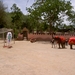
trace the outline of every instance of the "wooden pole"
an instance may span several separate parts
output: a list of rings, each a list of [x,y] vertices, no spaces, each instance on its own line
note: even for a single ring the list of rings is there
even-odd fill
[[[14,32],[13,30],[13,35],[14,45],[15,43]]]
[[[3,38],[4,46],[5,48],[5,43],[4,32],[4,28],[3,31]]]

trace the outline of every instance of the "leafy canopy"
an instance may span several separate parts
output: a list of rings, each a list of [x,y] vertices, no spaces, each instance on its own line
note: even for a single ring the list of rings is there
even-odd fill
[[[68,16],[67,19],[68,20],[72,21],[72,19],[75,14],[73,10],[72,11],[73,8],[70,1],[62,0],[36,0],[36,1],[31,7],[27,9],[29,13],[29,16],[30,14],[33,18],[34,19],[35,19],[37,23],[37,21],[40,22],[46,22],[47,25],[48,23],[50,30],[51,31],[52,31],[51,28],[52,30],[53,26],[59,25],[59,26],[63,24],[64,20],[62,17],[67,16]]]

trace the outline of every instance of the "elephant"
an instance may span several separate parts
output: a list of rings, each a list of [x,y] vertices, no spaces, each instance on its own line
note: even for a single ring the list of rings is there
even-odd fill
[[[56,36],[52,38],[55,40],[53,41],[56,41],[59,47],[59,50],[61,48],[65,48],[66,40],[64,37],[60,36]],[[61,46],[61,47],[60,48],[60,46]]]
[[[75,45],[75,37],[70,37],[68,42],[70,46],[70,49],[73,49],[73,45]]]

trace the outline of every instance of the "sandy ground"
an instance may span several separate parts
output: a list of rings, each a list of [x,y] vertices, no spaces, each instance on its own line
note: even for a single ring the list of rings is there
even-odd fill
[[[0,46],[0,75],[75,75],[75,52],[74,48],[72,51],[69,47],[70,46],[65,47],[67,48],[65,49],[52,48],[51,44],[48,42],[39,42],[31,43],[28,41],[16,41],[15,44],[12,43],[13,48],[9,49],[7,48],[3,48],[3,44],[1,41]]]

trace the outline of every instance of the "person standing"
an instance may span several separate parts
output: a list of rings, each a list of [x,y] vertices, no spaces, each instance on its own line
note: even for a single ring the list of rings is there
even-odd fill
[[[10,45],[10,43],[12,39],[12,33],[9,31],[8,30],[6,37],[7,42],[7,46],[8,48],[13,46]]]

